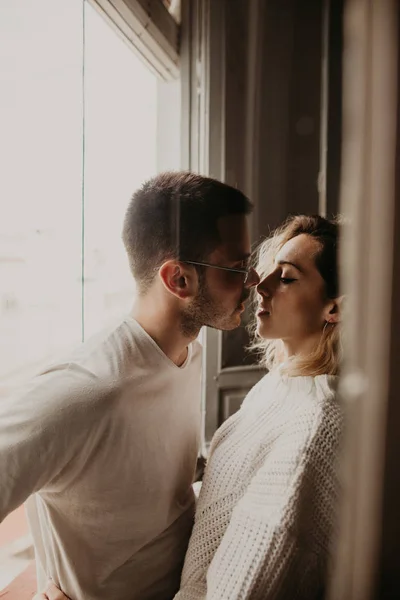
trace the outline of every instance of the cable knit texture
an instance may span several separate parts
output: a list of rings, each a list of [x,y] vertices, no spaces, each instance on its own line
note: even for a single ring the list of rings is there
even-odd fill
[[[338,491],[336,464],[342,426],[342,411],[335,398],[333,387],[335,378],[327,376],[309,377],[287,377],[274,372],[267,375],[250,391],[240,410],[223,424],[213,437],[209,460],[197,507],[195,523],[184,565],[180,590],[175,600],[242,600],[253,599],[272,600],[316,599],[322,597],[328,564]]]

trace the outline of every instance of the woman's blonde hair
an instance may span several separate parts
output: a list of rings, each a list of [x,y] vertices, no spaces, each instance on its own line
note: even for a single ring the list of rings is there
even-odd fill
[[[320,246],[320,250],[315,256],[315,264],[325,282],[326,297],[333,300],[339,296],[338,254],[339,232],[339,219],[329,220],[317,215],[309,216],[299,215],[290,217],[261,244],[257,253],[257,269],[261,280],[275,268],[274,263],[277,253],[287,241],[301,234],[307,234],[317,240]],[[250,326],[253,341],[250,346],[250,350],[256,351],[262,365],[270,369],[282,364],[282,371],[291,376],[306,375],[316,376],[322,374],[337,375],[341,358],[341,344],[339,324],[326,324],[321,332],[320,342],[312,353],[306,356],[296,356],[284,363],[282,340],[272,339],[263,339],[257,332],[255,320]]]

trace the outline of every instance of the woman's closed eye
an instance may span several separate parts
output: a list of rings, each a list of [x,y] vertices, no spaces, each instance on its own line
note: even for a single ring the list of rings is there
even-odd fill
[[[280,279],[281,283],[285,284],[286,285],[294,282],[297,279],[293,278],[283,277],[281,275]]]

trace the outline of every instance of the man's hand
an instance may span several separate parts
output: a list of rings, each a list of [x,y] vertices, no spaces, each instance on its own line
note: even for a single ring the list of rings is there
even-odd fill
[[[41,593],[37,593],[32,600],[70,600],[50,579],[46,585],[45,589]]]

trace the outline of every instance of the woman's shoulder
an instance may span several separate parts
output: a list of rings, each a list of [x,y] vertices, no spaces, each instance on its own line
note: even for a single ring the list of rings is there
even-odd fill
[[[286,399],[282,394],[281,401],[282,405],[279,409],[279,417],[274,420],[274,435],[273,442],[269,447],[270,452],[266,453],[266,463],[269,463],[269,455],[271,451],[278,457],[286,456],[285,461],[292,464],[294,470],[299,469],[308,473],[313,471],[320,472],[321,468],[330,469],[335,462],[339,452],[343,433],[343,410],[336,392],[337,383],[333,378],[326,376],[318,376],[311,378],[291,378],[282,381],[282,385],[286,387],[287,393]]]
[[[299,439],[299,443],[308,447],[321,444],[321,439],[324,444],[329,443],[335,445],[341,434],[343,427],[343,409],[337,392],[338,378],[330,375],[306,376],[297,376],[293,377],[271,372],[271,388],[279,406],[280,419],[284,425],[283,430],[283,435],[293,436]]]
[[[288,378],[287,385],[290,390],[289,393],[294,403],[299,405],[299,410],[298,419],[304,413],[308,414],[312,423],[312,430],[317,434],[336,427],[340,429],[342,425],[343,417],[343,411],[337,390],[338,382],[338,378],[334,376],[323,374],[325,375],[292,377]]]

